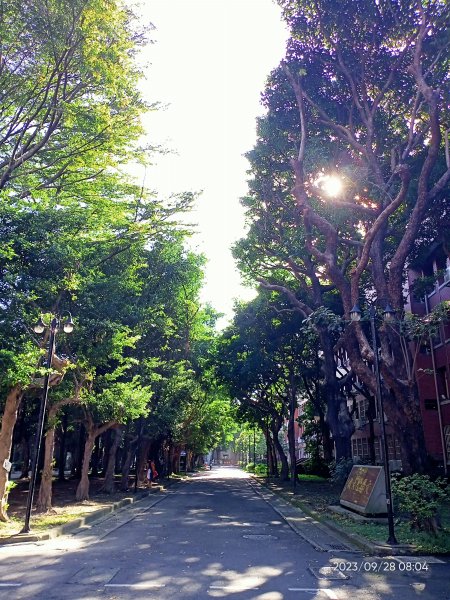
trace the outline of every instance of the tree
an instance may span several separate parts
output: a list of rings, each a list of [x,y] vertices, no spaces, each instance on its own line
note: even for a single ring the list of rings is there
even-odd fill
[[[141,414],[145,414],[150,392],[148,388],[143,387],[137,379],[126,382],[114,381],[118,374],[113,372],[112,377],[105,378],[101,383],[97,382],[95,389],[87,397],[84,406],[84,422],[87,434],[84,450],[81,478],[76,491],[76,501],[86,500],[89,496],[89,480],[88,475],[91,457],[96,437],[112,427],[116,428],[130,419],[135,419]]]
[[[131,13],[114,2],[83,0],[72,2],[46,2],[46,7],[12,1],[2,2],[0,69],[2,109],[0,117],[0,227],[3,244],[0,253],[0,302],[4,367],[12,375],[2,380],[5,403],[0,433],[0,459],[2,463],[10,456],[12,433],[19,405],[25,392],[33,387],[39,365],[39,342],[34,352],[30,352],[30,324],[36,319],[38,311],[55,313],[67,308],[68,299],[74,300],[82,284],[99,274],[100,265],[133,246],[136,240],[153,234],[167,217],[170,211],[159,212],[159,205],[143,191],[125,181],[118,171],[118,165],[138,156],[137,143],[142,130],[139,118],[145,107],[137,90],[138,71],[133,59],[137,45],[145,39],[135,27]],[[60,382],[69,363],[55,355],[54,367],[60,371],[50,383]],[[7,476],[2,468],[0,476],[0,498],[4,497]],[[0,520],[6,520],[6,512],[1,510]]]
[[[113,0],[77,0],[49,1],[44,5],[14,0],[5,0],[1,8],[0,32],[2,41],[0,63],[0,99],[3,109],[0,116],[0,190],[3,202],[33,197],[37,191],[73,190],[82,182],[90,179],[109,166],[124,160],[141,132],[140,116],[144,107],[136,88],[139,72],[133,59],[137,44],[145,40],[143,33],[137,30],[131,12]]]
[[[398,3],[368,0],[361,4],[279,0],[292,33],[285,62],[272,73],[262,100],[269,111],[260,121],[258,143],[252,155],[255,178],[251,188],[259,203],[257,218],[266,235],[258,240],[272,263],[272,288],[281,291],[298,307],[297,288],[327,286],[337,289],[346,319],[361,293],[384,303],[388,300],[401,317],[403,313],[403,272],[423,220],[441,198],[450,177],[448,158],[448,138],[444,134],[447,115],[443,95],[448,84],[449,46],[446,36],[449,14],[443,1]],[[388,417],[401,442],[403,469],[408,472],[425,468],[425,451],[416,384],[407,378],[398,335],[390,328],[381,327],[381,366]],[[354,372],[374,394],[373,352],[363,325],[347,326],[338,344],[347,351]],[[331,205],[327,193],[331,175],[341,174],[345,189]],[[305,312],[318,309],[307,301]],[[331,356],[324,346],[324,358]],[[289,275],[279,282],[280,273]]]
[[[310,377],[311,367],[314,363],[315,350],[298,314],[286,308],[286,304],[274,293],[262,291],[256,299],[244,305],[238,306],[233,324],[225,330],[220,341],[218,356],[218,371],[229,388],[231,396],[238,405],[238,412],[243,420],[257,423],[262,432],[267,433],[267,424],[271,432],[271,443],[276,449],[282,464],[281,478],[287,479],[289,475],[288,462],[278,438],[279,432],[286,418],[288,419],[288,441],[292,476],[294,476],[296,460],[296,448],[294,426],[299,398],[305,394],[305,385]]]

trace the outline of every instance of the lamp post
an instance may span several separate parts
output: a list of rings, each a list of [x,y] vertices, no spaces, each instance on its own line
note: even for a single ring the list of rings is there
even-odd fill
[[[36,436],[36,444],[33,459],[31,476],[28,494],[24,526],[20,533],[29,533],[30,529],[30,519],[35,488],[36,482],[40,451],[44,426],[46,409],[48,394],[50,371],[52,364],[55,346],[56,333],[61,326],[61,320],[59,316],[55,316],[48,327],[40,317],[34,328],[35,333],[42,334],[47,326],[50,330],[49,346],[43,390],[40,407]],[[63,324],[63,329],[65,333],[72,333],[74,326],[71,315]]]
[[[391,545],[397,545],[398,543],[395,534],[391,484],[387,441],[384,414],[384,408],[379,365],[378,348],[375,322],[376,312],[375,305],[371,304],[369,310],[369,318],[371,326],[371,332],[373,344],[375,377],[376,381],[376,396],[380,420],[380,425],[381,441],[385,483],[388,523],[389,535],[387,543]],[[357,303],[350,312],[350,317],[353,322],[357,322],[361,320],[361,311]],[[383,319],[387,322],[393,319],[395,312],[388,303],[383,312]]]

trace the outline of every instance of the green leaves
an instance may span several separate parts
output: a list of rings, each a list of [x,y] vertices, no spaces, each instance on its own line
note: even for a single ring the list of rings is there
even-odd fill
[[[415,529],[431,531],[435,534],[439,528],[437,521],[439,510],[442,506],[443,502],[449,497],[450,491],[448,484],[442,477],[432,481],[428,475],[420,475],[416,473],[410,476],[399,478],[394,478],[392,484],[393,491],[395,496],[399,502],[400,509],[409,513],[411,528]]]
[[[0,368],[2,375],[0,382],[0,390],[2,395],[6,393],[8,389],[18,384],[25,387],[30,384],[32,379],[36,372],[36,367],[40,353],[39,349],[28,340],[22,346],[19,352],[15,350],[9,350],[5,348],[0,349]]]

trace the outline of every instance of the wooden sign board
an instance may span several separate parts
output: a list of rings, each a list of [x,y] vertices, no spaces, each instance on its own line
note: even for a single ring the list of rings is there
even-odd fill
[[[387,511],[385,485],[383,467],[379,466],[354,465],[351,471],[341,495],[340,500],[341,505],[363,514],[377,515],[384,515]]]

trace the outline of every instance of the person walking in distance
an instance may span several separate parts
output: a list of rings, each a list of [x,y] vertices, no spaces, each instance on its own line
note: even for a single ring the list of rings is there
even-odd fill
[[[157,470],[156,467],[154,460],[151,459],[150,462],[151,480],[151,482],[156,481],[159,475]]]

